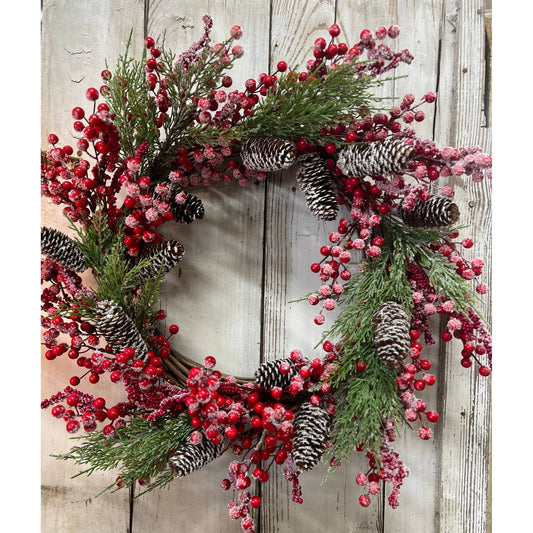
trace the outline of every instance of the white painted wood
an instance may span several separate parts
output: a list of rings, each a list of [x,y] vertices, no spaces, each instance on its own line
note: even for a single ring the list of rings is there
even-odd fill
[[[314,349],[326,328],[331,327],[335,314],[326,313],[326,325],[317,327],[312,320],[317,310],[306,302],[288,303],[317,290],[321,284],[319,278],[308,269],[312,263],[320,259],[319,248],[328,243],[328,235],[336,229],[336,224],[317,221],[306,208],[303,196],[296,185],[294,171],[290,170],[272,175],[267,186],[267,215],[265,289],[265,359],[287,357],[292,349],[300,349],[308,357],[323,356],[322,348]],[[292,486],[286,482],[280,469],[273,469],[269,483],[263,486],[265,505],[262,511],[261,531],[269,532],[307,531],[311,533],[326,531],[375,531],[381,521],[379,504],[363,513],[357,502],[358,494],[354,489],[356,473],[365,467],[365,459],[354,457],[333,474],[325,484],[321,484],[325,476],[325,468],[317,468],[300,476],[304,504],[292,503]],[[272,70],[280,59],[304,67],[307,59],[311,58],[314,40],[319,37],[329,38],[328,27],[335,22],[335,3],[306,1],[294,2],[273,2],[272,17]]]
[[[444,362],[440,379],[445,384],[440,397],[442,404],[440,411],[444,413],[437,436],[439,444],[439,465],[440,479],[437,518],[438,530],[451,533],[459,530],[471,533],[490,531],[490,503],[488,499],[489,488],[491,399],[490,380],[462,368],[459,363],[460,356],[456,353],[461,344],[457,342],[443,349]],[[443,52],[441,62],[441,84],[439,113],[437,119],[437,141],[444,145],[478,145],[488,151],[491,147],[491,130],[486,128],[483,94],[484,86],[484,21],[482,0],[463,3],[447,1],[444,6],[442,26]],[[491,210],[490,197],[491,183],[474,184],[466,178],[456,182],[457,200],[462,214],[461,221],[471,227],[463,231],[464,236],[471,235],[475,243],[475,247],[465,252],[466,257],[482,257],[485,262],[485,280],[490,283],[492,249],[491,244]],[[481,308],[482,314],[490,321],[490,296]]]
[[[116,0],[112,3],[100,2],[72,2],[60,0],[44,0],[42,10],[42,134],[42,148],[46,150],[48,133],[57,133],[61,143],[73,145],[71,109],[78,105],[90,110],[85,95],[86,88],[103,85],[100,76],[107,59],[114,64],[135,20],[141,20],[141,27],[134,32],[133,48],[138,54],[142,40],[143,3],[135,0]],[[94,498],[102,489],[115,481],[116,473],[97,473],[89,477],[70,478],[81,469],[71,462],[59,462],[49,455],[64,453],[74,444],[65,430],[65,423],[53,418],[47,410],[42,412],[41,469],[42,500],[41,519],[43,533],[78,533],[100,531],[125,531],[129,526],[129,491],[123,491]],[[77,375],[79,368],[68,359],[58,359],[52,362],[46,361],[42,353],[42,375],[41,396],[46,398],[63,389],[72,375]],[[71,235],[60,207],[43,198],[41,219],[44,225],[54,227]],[[98,392],[110,401],[123,399],[116,386],[100,381]],[[79,388],[94,394],[94,386],[89,384]],[[86,284],[91,284],[90,274],[83,274]]]
[[[264,181],[246,186],[214,184],[208,187],[199,187],[191,191],[203,200],[206,214],[203,219],[186,226],[172,222],[163,228],[164,234],[183,243],[186,251],[184,259],[176,269],[168,274],[162,297],[162,307],[168,311],[167,324],[178,323],[181,332],[174,338],[173,345],[178,351],[201,363],[206,356],[211,355],[217,359],[217,367],[220,371],[238,376],[252,376],[260,361],[264,207]],[[244,54],[230,73],[234,83],[230,90],[243,90],[246,79],[257,76],[268,68],[268,33],[263,26],[269,15],[269,3],[261,0],[243,4],[239,2],[188,2],[172,1],[150,2],[147,22],[148,34],[156,39],[166,31],[166,43],[179,54],[203,36],[202,15],[209,14],[213,19],[212,44],[229,38],[231,26],[238,24],[243,28],[243,36],[239,43],[244,47]],[[162,531],[174,524],[186,524],[187,531],[241,531],[240,522],[229,519],[227,505],[232,496],[219,488],[220,481],[227,477],[230,454],[226,455],[190,477],[175,481],[167,489],[146,494],[133,502],[133,531],[147,531],[157,522]]]

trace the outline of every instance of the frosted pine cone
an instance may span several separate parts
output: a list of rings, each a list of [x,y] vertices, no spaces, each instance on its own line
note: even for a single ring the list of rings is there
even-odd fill
[[[386,366],[398,367],[408,354],[410,346],[410,326],[409,317],[400,304],[392,301],[388,301],[380,305],[374,315],[372,320],[372,324],[374,331],[374,342],[379,358]]]
[[[340,151],[337,165],[342,171],[346,175],[357,177],[364,176],[374,176],[392,174],[400,171],[405,168],[414,155],[414,147],[403,140],[399,139],[387,139],[383,141],[379,141],[351,144]]]
[[[135,350],[135,357],[143,360],[147,357],[148,348],[142,336],[129,316],[127,316],[119,305],[115,302],[111,300],[104,300],[97,304],[96,312],[98,320],[96,326],[98,334],[104,337],[114,353],[119,353],[130,347]]]
[[[458,206],[447,198],[435,196],[431,196],[427,201],[417,200],[413,208],[407,211],[401,203],[398,209],[398,213],[404,222],[411,227],[430,227],[447,226],[455,223],[459,220],[460,214]]]
[[[208,438],[203,438],[199,444],[195,444],[188,442],[181,446],[169,460],[169,466],[175,477],[184,477],[201,468],[218,457],[222,450],[222,445],[214,445]]]
[[[41,227],[41,252],[57,263],[68,269],[78,272],[82,272],[88,268],[83,254],[77,245],[75,241],[63,233],[55,229],[46,227]]]
[[[197,219],[202,219],[205,213],[205,209],[201,200],[195,196],[188,193],[184,204],[179,204],[176,202],[171,202],[170,206],[175,220],[180,223],[184,223],[188,224]]]
[[[149,266],[141,269],[138,274],[140,280],[156,277],[161,273],[167,273],[181,261],[185,252],[183,245],[178,241],[172,241],[168,240],[150,246],[144,250],[139,259],[153,258]]]
[[[330,419],[325,410],[318,406],[314,406],[310,403],[304,403],[299,409],[294,418],[294,432],[292,453],[295,465],[301,470],[311,470],[319,461],[326,448],[329,435],[329,423]]]
[[[299,168],[296,174],[296,180],[299,187],[305,197],[307,206],[314,216],[321,220],[336,220],[339,207],[337,202],[333,177],[331,173],[324,163],[321,157],[314,153],[310,153],[302,156],[298,159]]]
[[[184,192],[182,188],[177,184],[169,180],[162,181],[161,185],[168,187],[168,196],[165,201],[167,201],[169,205],[175,221],[188,224],[197,219],[202,219],[205,213],[205,209],[201,200],[197,197],[189,193],[186,193],[184,202],[178,203],[175,198],[179,194]],[[160,198],[162,197],[155,192],[155,184],[151,190],[155,198]]]
[[[258,386],[271,391],[273,387],[278,387],[285,391],[291,383],[292,377],[296,375],[297,371],[291,359],[281,359],[262,363],[257,369],[255,373],[255,382]],[[279,368],[281,364],[286,364],[290,366],[290,371],[286,374],[281,373]]]
[[[248,169],[256,171],[273,172],[288,168],[294,163],[296,156],[296,148],[294,143],[283,139],[271,138],[249,138],[243,144],[241,150],[241,156],[243,163]]]

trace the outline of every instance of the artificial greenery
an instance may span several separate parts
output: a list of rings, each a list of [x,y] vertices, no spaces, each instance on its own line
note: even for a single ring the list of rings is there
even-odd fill
[[[360,269],[345,285],[342,310],[330,330],[324,333],[323,339],[338,339],[343,352],[331,380],[337,400],[338,409],[333,423],[331,456],[339,460],[347,458],[356,446],[364,444],[365,448],[373,451],[378,461],[381,442],[381,426],[385,418],[390,418],[396,422],[404,419],[396,383],[397,371],[381,364],[374,346],[373,315],[382,303],[391,300],[400,303],[409,314],[413,310],[412,288],[406,274],[408,262],[415,262],[423,268],[432,284],[456,303],[458,311],[466,315],[466,309],[472,309],[476,296],[465,280],[461,278],[450,261],[430,246],[441,241],[451,232],[451,228],[414,228],[407,226],[393,216],[383,216],[383,230],[386,237],[378,257],[364,259]],[[367,366],[363,372],[358,372],[357,365],[361,360]]]
[[[179,59],[176,54],[161,43],[160,74],[165,81],[164,86],[168,99],[169,108],[160,130],[156,125],[159,112],[155,99],[156,95],[151,89],[146,78],[146,50],[141,59],[135,59],[130,56],[131,42],[131,33],[124,52],[120,55],[112,78],[108,80],[109,91],[105,94],[106,101],[115,117],[114,124],[120,133],[122,156],[133,155],[142,143],[148,143],[148,151],[142,161],[143,169],[155,181],[170,171],[177,154],[177,148],[196,146],[208,143],[217,145],[222,137],[233,134],[212,127],[200,126],[193,121],[197,108],[196,100],[209,95],[211,91],[220,85],[221,78],[232,66],[237,56],[232,56],[229,62],[221,62],[220,59],[231,39],[224,41],[219,49],[204,48],[196,61],[189,63],[187,68],[176,68],[175,64]]]
[[[68,453],[52,457],[63,460],[72,460],[79,465],[90,465],[90,467],[73,476],[89,475],[97,471],[117,470],[120,480],[120,485],[115,482],[104,489],[101,494],[109,489],[113,492],[124,486],[130,486],[142,479],[145,483],[143,492],[137,496],[157,488],[166,486],[174,477],[168,466],[168,459],[189,437],[192,430],[188,416],[183,415],[176,417],[166,416],[152,423],[139,416],[130,418],[126,425],[116,428],[113,436],[107,436],[101,431],[95,431],[73,439],[83,441],[79,446],[74,446]]]
[[[239,125],[244,135],[266,137],[270,136],[293,139],[304,138],[309,141],[323,143],[331,141],[339,142],[338,136],[329,138],[322,129],[334,126],[348,117],[360,117],[362,108],[367,115],[370,102],[376,101],[376,97],[369,93],[369,88],[376,82],[371,77],[355,77],[353,64],[343,64],[328,70],[327,75],[309,75],[301,82],[295,70],[279,77],[276,84],[259,103],[252,114]]]
[[[111,300],[115,301],[134,322],[141,334],[147,334],[146,325],[151,322],[158,309],[159,298],[164,278],[163,270],[158,275],[149,277],[139,287],[139,272],[152,264],[159,254],[142,258],[136,262],[127,256],[119,221],[119,230],[110,230],[105,212],[99,212],[98,216],[94,216],[91,224],[87,224],[82,227],[70,224],[77,234],[76,243],[84,255],[88,266],[92,268],[92,272],[98,287],[94,292],[94,300],[85,295],[81,308],[87,318],[93,318],[96,301]]]

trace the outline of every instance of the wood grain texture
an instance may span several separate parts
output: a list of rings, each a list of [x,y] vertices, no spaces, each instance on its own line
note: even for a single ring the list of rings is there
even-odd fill
[[[182,241],[186,250],[184,258],[178,267],[168,274],[162,296],[162,307],[168,311],[167,325],[177,322],[181,332],[174,338],[173,345],[178,351],[199,362],[209,355],[215,356],[219,371],[240,376],[252,376],[260,361],[264,207],[264,181],[247,186],[214,184],[209,187],[197,187],[193,192],[203,201],[206,214],[202,220],[186,225],[171,223],[162,228],[166,237]],[[148,34],[157,39],[165,33],[167,45],[177,52],[183,51],[202,37],[204,26],[202,20],[204,13],[212,16],[214,24],[211,36],[213,44],[228,39],[232,25],[239,24],[243,29],[243,38],[239,41],[245,52],[231,72],[234,83],[230,90],[243,90],[245,80],[268,69],[268,33],[263,26],[269,15],[269,2],[257,0],[243,4],[239,2],[189,2],[160,0],[149,4],[147,27]],[[157,524],[158,531],[173,531],[171,524],[186,523],[189,531],[241,531],[240,522],[230,520],[227,507],[232,495],[219,490],[220,481],[228,475],[228,455],[183,480],[177,480],[164,490],[146,494],[133,502],[133,531],[145,531]]]
[[[313,42],[336,21],[342,28],[341,38],[352,45],[363,29],[396,24],[402,28],[394,49],[408,48],[416,58],[410,66],[402,66],[396,74],[409,76],[394,79],[376,90],[379,96],[400,98],[409,91],[418,98],[428,91],[439,91],[436,111],[425,105],[426,120],[415,127],[418,135],[434,139],[439,146],[479,145],[490,152],[491,138],[485,115],[484,21],[482,0],[294,0],[197,0],[116,0],[112,2],[43,0],[42,45],[42,141],[45,148],[47,134],[54,131],[65,144],[72,137],[70,108],[84,104],[85,89],[99,85],[106,58],[113,65],[132,27],[134,50],[139,54],[145,34],[158,38],[166,32],[166,45],[180,53],[203,34],[202,14],[209,13],[214,19],[213,42],[224,40],[233,24],[242,25],[245,54],[231,73],[235,88],[241,90],[246,79],[274,69],[278,60],[303,64],[312,54]],[[198,188],[195,192],[205,203],[206,217],[190,226],[171,223],[164,228],[165,235],[182,241],[186,250],[185,260],[168,277],[161,304],[170,313],[166,321],[181,326],[174,347],[200,362],[207,354],[216,356],[220,370],[239,375],[251,375],[259,362],[288,356],[292,349],[299,348],[307,355],[320,354],[320,347],[314,350],[322,330],[313,324],[314,309],[305,302],[293,302],[317,288],[318,278],[308,270],[335,224],[319,222],[308,212],[292,171],[271,174],[265,183]],[[403,485],[399,509],[391,510],[384,499],[363,510],[356,502],[361,490],[355,485],[355,473],[366,468],[366,459],[357,453],[322,486],[323,468],[301,475],[304,505],[291,502],[291,488],[279,470],[271,469],[271,481],[257,488],[264,500],[256,532],[342,532],[485,533],[490,531],[489,473],[491,381],[459,366],[459,342],[450,347],[437,345],[423,353],[432,361],[438,384],[420,395],[442,415],[431,442],[423,442],[406,429],[395,445],[412,472]],[[127,491],[93,497],[116,477],[113,473],[70,479],[78,467],[49,458],[49,453],[62,453],[71,444],[62,424],[43,411],[42,464],[42,532],[131,532],[212,531],[231,533],[241,531],[239,522],[230,520],[226,507],[231,495],[217,488],[227,473],[227,455],[192,475],[131,502]],[[473,184],[466,179],[455,184],[466,235],[473,235],[475,243],[469,257],[480,256],[486,261],[486,278],[490,278],[491,240],[490,182]],[[59,360],[42,365],[43,398],[61,389],[73,373],[71,361]],[[65,230],[61,209],[43,202],[42,223]],[[104,397],[119,393],[116,387],[106,387]],[[490,301],[481,310],[490,321]],[[328,314],[326,328],[336,315]]]
[[[319,288],[320,282],[317,276],[309,271],[309,265],[318,260],[320,246],[328,241],[329,234],[337,229],[334,222],[327,223],[316,220],[306,208],[303,196],[296,185],[294,169],[271,175],[267,185],[267,210],[265,268],[265,329],[264,346],[265,360],[287,357],[293,349],[299,349],[308,357],[322,356],[322,348],[315,349],[323,330],[312,323],[316,310],[305,302],[289,303]],[[271,473],[271,481],[262,487],[265,504],[262,508],[261,531],[271,532],[307,531],[313,533],[326,530],[337,531],[376,531],[380,528],[381,514],[379,505],[364,512],[358,507],[354,479],[357,472],[364,468],[364,459],[355,457],[343,466],[322,485],[326,469],[315,469],[300,476],[304,503],[300,505],[292,502],[291,486],[285,480],[279,468]],[[272,2],[272,34],[271,47],[273,52],[271,68],[275,69],[278,60],[283,59],[290,64],[300,64],[303,71],[307,59],[311,58],[314,39],[326,36],[330,25],[335,22],[335,2]],[[327,312],[325,328],[331,326],[336,314]]]
[[[439,443],[439,467],[438,530],[444,532],[464,531],[471,533],[488,531],[490,509],[488,499],[490,443],[491,399],[490,379],[481,377],[475,372],[470,372],[459,365],[458,344],[442,347],[443,361],[440,380],[444,385],[440,398],[441,404],[440,410],[444,415],[436,437]],[[483,90],[485,86],[484,51],[484,22],[482,1],[462,2],[449,2],[444,3],[442,26],[441,88],[439,92],[440,110],[437,119],[437,142],[442,145],[470,146],[477,145],[489,151],[491,147],[491,132],[486,126]],[[466,177],[456,182],[456,199],[462,214],[461,222],[470,226],[464,233],[472,236],[476,246],[465,253],[469,259],[476,256],[484,258],[486,281],[490,282],[492,249],[491,244],[491,226],[490,181],[475,185]],[[479,308],[490,323],[490,299]]]
[[[142,29],[144,2],[136,0],[115,0],[111,2],[73,2],[62,0],[44,0],[42,8],[42,77],[41,81],[42,109],[41,147],[47,149],[47,135],[52,132],[58,135],[62,144],[75,144],[73,137],[71,110],[75,105],[90,110],[85,95],[86,88],[102,85],[100,74],[105,67],[106,58],[113,65],[122,50],[135,21],[140,21],[142,26],[133,32],[132,52],[140,53],[143,37]],[[59,462],[49,455],[65,453],[73,444],[65,430],[64,423],[53,418],[47,409],[41,415],[41,482],[42,486],[41,527],[43,533],[89,533],[98,528],[104,531],[128,531],[130,502],[128,490],[95,498],[102,489],[114,482],[117,473],[98,473],[91,476],[71,479],[81,469],[70,462]],[[78,369],[68,360],[45,361],[43,354],[41,395],[44,399],[63,389],[71,376],[76,374]],[[53,205],[46,199],[42,201],[41,224],[54,227],[72,236],[60,206]],[[99,390],[109,401],[119,401],[123,399],[111,384],[100,383]],[[85,283],[90,286],[92,282],[89,273],[82,275]]]

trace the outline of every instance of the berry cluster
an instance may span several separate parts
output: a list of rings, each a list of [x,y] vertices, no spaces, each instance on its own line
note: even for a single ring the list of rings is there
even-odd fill
[[[305,394],[312,406],[322,405],[331,416],[335,413],[334,398],[330,395],[331,389],[325,382],[337,356],[330,342],[323,346],[328,353],[324,359],[316,358],[309,360],[296,349],[291,354],[290,364],[280,359],[275,370],[279,372],[279,379],[284,380],[283,376],[293,372],[292,379],[284,381],[288,384],[284,389],[274,383],[281,383],[275,375],[273,385],[266,388],[253,384],[238,384],[233,377],[223,378],[220,372],[214,369],[215,359],[210,356],[205,359],[203,367],[193,367],[190,371],[187,383],[189,393],[185,401],[193,430],[190,439],[193,444],[199,444],[205,439],[218,446],[225,443],[238,459],[230,463],[228,476],[220,485],[226,490],[233,488],[238,495],[229,505],[230,516],[235,519],[240,518],[245,531],[254,526],[249,509],[258,507],[261,501],[259,497],[250,495],[249,488],[254,479],[264,483],[269,480],[269,470],[273,464],[284,465],[286,478],[292,482],[294,501],[302,502],[298,479],[298,471],[292,468],[292,453],[295,430],[293,423],[294,411],[290,407],[292,402],[297,409],[297,401],[289,399]]]
[[[183,401],[169,405],[168,398],[173,398],[179,392],[178,388],[164,378],[163,360],[170,355],[170,338],[179,332],[178,326],[170,325],[168,337],[160,335],[149,338],[153,345],[157,347],[157,355],[150,351],[146,362],[135,358],[135,350],[128,348],[115,355],[108,345],[101,349],[95,349],[100,343],[100,339],[95,333],[95,326],[86,321],[79,321],[75,315],[70,322],[65,322],[59,315],[52,318],[44,318],[42,323],[49,327],[45,332],[46,358],[52,360],[66,352],[69,358],[75,360],[77,365],[84,373],[80,376],[71,376],[70,387],[42,402],[41,407],[47,408],[53,405],[51,412],[54,417],[63,418],[67,423],[67,432],[76,433],[82,425],[86,433],[96,430],[96,422],[110,421],[102,430],[107,435],[112,435],[116,427],[124,424],[124,419],[139,410],[151,412],[159,408],[162,413],[154,412],[153,421],[169,411],[175,416],[186,407]],[[107,372],[112,383],[122,383],[127,394],[127,400],[107,408],[105,398],[94,399],[92,395],[83,393],[73,389],[86,377],[91,385],[100,382],[100,376]],[[71,339],[70,350],[66,343],[58,343],[56,338],[62,333],[68,334]],[[162,320],[166,317],[166,313],[160,312],[158,318]],[[72,409],[66,411],[63,401]]]
[[[403,484],[403,480],[409,475],[409,470],[400,458],[398,453],[394,451],[390,444],[396,440],[396,431],[392,420],[386,419],[383,425],[383,441],[378,452],[379,456],[379,465],[376,459],[376,453],[369,451],[366,454],[369,467],[367,473],[359,472],[355,479],[357,485],[366,488],[366,493],[361,495],[358,500],[361,507],[368,507],[371,503],[371,496],[378,495],[381,491],[381,486],[380,482],[383,481],[392,485],[392,491],[388,498],[389,505],[394,509],[399,506],[399,500],[400,488]],[[358,451],[362,451],[362,447],[358,446]]]
[[[106,102],[95,104],[101,94],[105,94],[106,86],[103,86],[100,92],[95,88],[89,88],[86,92],[86,99],[92,103],[92,112],[88,117],[83,107],[76,107],[72,110],[73,130],[81,135],[77,141],[77,148],[80,153],[84,153],[86,157],[95,161],[92,166],[88,159],[77,159],[73,157],[74,150],[69,144],[58,148],[59,137],[51,133],[48,138],[52,148],[47,151],[45,160],[41,165],[41,194],[57,205],[65,204],[64,213],[73,221],[85,220],[90,221],[92,214],[100,209],[108,213],[110,227],[114,227],[121,213],[116,204],[116,196],[120,189],[119,177],[120,173],[119,155],[120,149],[119,134],[113,122],[114,118]],[[105,70],[102,77],[107,78],[108,74]]]

